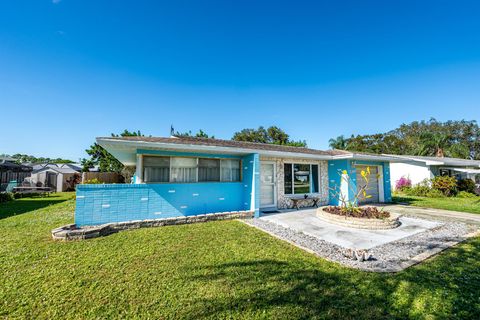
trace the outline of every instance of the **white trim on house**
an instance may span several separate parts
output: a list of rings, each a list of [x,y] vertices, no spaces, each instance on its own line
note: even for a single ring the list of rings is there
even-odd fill
[[[378,178],[377,176],[378,183],[379,201],[380,203],[384,203],[385,201],[384,186],[383,171],[383,167],[382,165],[378,165],[377,167],[376,165],[378,172]]]
[[[136,177],[135,182],[136,184],[140,184],[143,183],[143,154],[136,154]]]

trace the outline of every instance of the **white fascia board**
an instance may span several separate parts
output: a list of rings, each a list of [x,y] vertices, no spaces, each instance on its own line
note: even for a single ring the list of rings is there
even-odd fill
[[[350,154],[334,156],[333,159],[337,160],[344,159],[362,160],[371,161],[378,161],[397,162],[402,162],[402,160],[397,158],[387,156],[383,156],[379,155],[380,156],[371,155],[357,154],[353,153],[351,154]]]
[[[445,165],[445,163],[444,162],[436,161],[428,161],[430,160],[426,161],[424,159],[423,163],[424,161],[426,165],[429,166],[434,166]],[[421,161],[419,160],[414,160],[417,161]]]
[[[444,162],[438,161],[427,160],[414,157],[415,156],[409,156],[391,155],[385,154],[383,155],[394,159],[402,160],[406,160],[410,161],[419,162],[423,163],[428,166],[432,165],[436,166],[437,165],[444,165]]]
[[[319,155],[303,153],[275,151],[229,147],[211,146],[207,145],[185,144],[181,144],[157,142],[135,141],[131,141],[111,139],[103,139],[97,138],[97,143],[103,147],[114,146],[119,147],[124,150],[134,150],[143,148],[148,149],[159,149],[176,151],[222,153],[243,155],[257,153],[262,156],[276,157],[312,159],[323,160],[331,160],[334,158],[329,155]]]

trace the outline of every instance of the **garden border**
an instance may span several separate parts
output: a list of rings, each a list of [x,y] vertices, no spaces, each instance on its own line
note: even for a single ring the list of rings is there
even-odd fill
[[[89,239],[109,235],[123,230],[174,225],[188,224],[221,220],[244,219],[250,219],[254,217],[254,212],[249,210],[245,211],[223,212],[188,216],[165,218],[160,219],[138,220],[105,224],[93,226],[78,227],[74,224],[66,225],[52,230],[51,232],[53,240],[62,240],[64,241]]]

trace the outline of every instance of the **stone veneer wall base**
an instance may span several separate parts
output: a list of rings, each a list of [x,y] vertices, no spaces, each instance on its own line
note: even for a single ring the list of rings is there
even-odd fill
[[[82,240],[104,236],[124,230],[133,229],[152,227],[156,227],[196,223],[222,220],[243,219],[249,219],[254,217],[254,211],[236,211],[234,212],[211,213],[207,214],[167,218],[160,219],[142,220],[130,221],[104,224],[95,226],[78,227],[74,224],[66,225],[52,230],[51,232],[53,240],[61,240],[65,241],[76,240]]]

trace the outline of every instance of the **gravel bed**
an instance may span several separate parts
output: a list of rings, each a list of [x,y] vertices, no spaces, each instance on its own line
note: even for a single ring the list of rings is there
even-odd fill
[[[367,271],[382,272],[398,272],[427,258],[430,256],[439,252],[443,249],[466,239],[466,235],[474,231],[473,227],[463,223],[453,222],[446,223],[429,230],[369,249],[368,251],[371,255],[370,259],[362,262],[348,258],[344,254],[346,248],[337,245],[292,229],[284,227],[274,223],[259,219],[252,219],[245,222],[251,225],[308,250],[326,259],[351,267]]]

